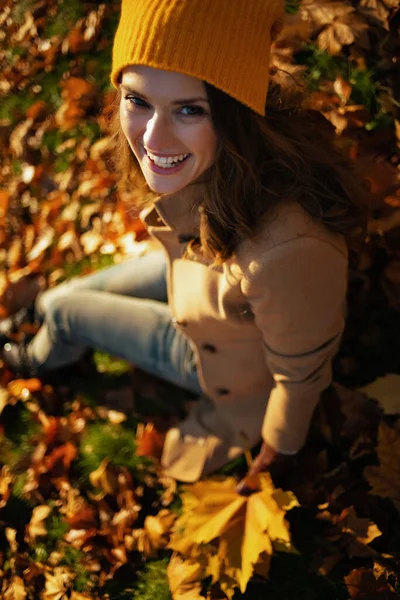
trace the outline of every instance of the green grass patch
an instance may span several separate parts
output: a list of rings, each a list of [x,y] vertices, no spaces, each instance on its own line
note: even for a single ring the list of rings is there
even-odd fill
[[[85,16],[85,4],[79,0],[59,0],[57,5],[58,9],[56,16],[45,26],[44,35],[46,37],[58,36],[63,38],[68,34],[71,29],[81,17]]]
[[[129,362],[125,360],[114,357],[105,352],[96,350],[93,354],[93,359],[97,369],[101,373],[107,373],[115,377],[119,377],[124,374],[127,373],[131,370],[131,366]]]
[[[160,560],[147,562],[143,570],[139,575],[132,598],[135,600],[171,600],[171,595],[168,584],[167,573],[167,568],[169,560],[169,556]]]
[[[87,476],[98,468],[104,459],[108,459],[110,463],[116,467],[124,467],[134,471],[143,463],[143,459],[136,456],[136,444],[133,432],[125,429],[120,425],[116,425],[109,423],[96,423],[88,426],[82,438],[80,448],[80,455],[78,459],[78,463],[82,470]]]

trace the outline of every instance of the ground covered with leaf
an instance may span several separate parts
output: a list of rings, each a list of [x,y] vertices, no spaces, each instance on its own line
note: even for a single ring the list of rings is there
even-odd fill
[[[0,596],[6,600],[171,599],[180,600],[257,598],[312,600],[400,598],[400,280],[399,102],[400,16],[398,0],[307,0],[288,4],[285,26],[275,45],[271,75],[282,87],[307,87],[306,107],[320,112],[331,125],[335,142],[346,152],[369,188],[368,234],[361,252],[351,257],[347,323],[342,345],[334,364],[335,384],[325,392],[316,412],[307,445],[299,455],[296,468],[282,482],[284,489],[276,488],[267,473],[260,478],[257,491],[247,498],[236,495],[235,482],[247,472],[245,457],[228,466],[215,477],[184,488],[162,474],[157,465],[165,430],[188,411],[196,398],[140,372],[133,366],[97,352],[49,380],[16,380],[5,367],[0,372]],[[110,159],[112,147],[107,120],[116,95],[109,83],[112,39],[118,21],[119,1],[101,3],[73,0],[0,0],[0,266],[0,319],[30,305],[39,290],[152,249],[132,206],[132,197],[118,190]],[[33,321],[16,324],[13,336],[19,341],[34,334],[37,326]]]

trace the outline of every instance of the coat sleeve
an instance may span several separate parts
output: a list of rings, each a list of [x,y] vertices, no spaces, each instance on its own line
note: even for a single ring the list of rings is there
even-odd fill
[[[321,393],[331,382],[331,361],[337,350],[344,327],[345,298],[347,285],[347,257],[330,243],[311,237],[300,237],[274,247],[249,266],[243,281],[243,290],[252,308],[257,326],[261,332],[267,365],[275,381],[267,406],[262,428],[262,438],[277,450],[288,454],[297,452],[304,445],[313,412],[318,402]]]

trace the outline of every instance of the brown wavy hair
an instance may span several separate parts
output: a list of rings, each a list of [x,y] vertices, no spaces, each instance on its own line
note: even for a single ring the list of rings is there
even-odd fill
[[[362,241],[365,228],[365,210],[362,206],[368,192],[349,164],[349,160],[335,146],[335,136],[330,125],[322,115],[314,111],[302,109],[298,94],[284,96],[279,86],[272,83],[268,94],[265,117],[261,116],[210,84],[205,83],[214,127],[219,140],[215,163],[210,170],[209,193],[202,204],[200,237],[189,245],[189,254],[200,244],[202,251],[217,265],[230,258],[244,238],[251,236],[279,203],[287,201],[296,201],[313,217],[321,221],[331,230],[344,235],[350,248]],[[114,141],[114,163],[118,178],[118,187],[125,192],[133,192],[141,205],[146,204],[152,196],[134,156],[122,131],[119,116],[120,91],[117,92],[110,123],[111,134]]]

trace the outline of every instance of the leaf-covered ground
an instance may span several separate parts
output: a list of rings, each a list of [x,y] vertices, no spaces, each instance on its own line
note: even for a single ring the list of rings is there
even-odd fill
[[[300,455],[297,467],[284,481],[285,492],[277,490],[265,479],[262,489],[247,500],[235,495],[233,478],[246,472],[245,458],[225,468],[217,482],[203,482],[185,490],[160,474],[156,460],[162,447],[164,430],[188,411],[194,398],[98,351],[48,381],[18,380],[4,367],[0,373],[0,596],[6,600],[121,599],[163,599],[230,598],[314,600],[400,598],[400,205],[398,149],[400,144],[399,102],[400,16],[398,0],[306,0],[288,5],[286,25],[275,47],[272,75],[282,86],[299,86],[304,79],[308,90],[307,107],[320,111],[331,124],[337,144],[345,150],[372,193],[369,209],[368,235],[361,253],[351,258],[347,327],[334,367],[336,384],[325,393],[314,419],[309,441]],[[109,85],[112,37],[118,20],[119,1],[102,3],[73,0],[0,0],[0,270],[1,319],[29,304],[39,289],[148,251],[151,245],[131,207],[130,196],[118,193],[110,161],[111,146],[106,120],[116,92]],[[36,323],[24,322],[14,330],[15,339],[21,340],[35,332]]]

